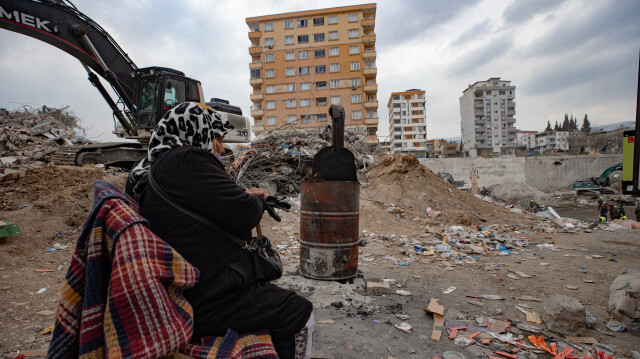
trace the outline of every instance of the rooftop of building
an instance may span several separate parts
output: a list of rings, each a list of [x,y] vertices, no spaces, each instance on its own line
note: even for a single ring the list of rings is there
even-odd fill
[[[464,93],[470,90],[471,89],[475,89],[477,85],[482,83],[491,82],[492,80],[496,80],[505,83],[505,82],[509,85],[507,86],[492,86],[494,85],[482,87],[485,88],[514,88],[516,87],[510,85],[511,81],[503,80],[502,81],[500,77],[492,77],[487,80],[477,81],[473,84],[469,84],[467,88],[462,92]]]
[[[275,20],[279,20],[324,14],[343,13],[362,10],[366,14],[375,14],[377,3],[371,3],[369,4],[365,4],[330,8],[311,10],[293,12],[251,17],[246,17],[246,23]]]

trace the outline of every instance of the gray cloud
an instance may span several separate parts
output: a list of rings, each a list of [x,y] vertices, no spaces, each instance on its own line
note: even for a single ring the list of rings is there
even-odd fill
[[[407,1],[398,1],[379,3],[376,18],[380,25],[376,24],[378,40],[382,46],[393,46],[405,42],[410,41],[415,38],[421,38],[433,27],[446,23],[454,18],[464,9],[475,5],[482,0],[456,0],[444,1],[432,0],[428,1],[420,0],[411,0]],[[377,30],[384,27],[384,32]]]
[[[476,24],[472,27],[461,34],[456,40],[452,42],[451,46],[458,47],[465,44],[471,41],[480,39],[481,38],[488,34],[493,30],[488,19],[483,22]]]
[[[509,52],[513,47],[514,41],[513,34],[504,32],[502,34],[493,38],[488,42],[476,48],[467,50],[451,65],[447,68],[447,75],[456,78],[464,78],[469,79],[469,75],[477,75],[479,70],[484,66],[492,62],[499,61],[509,56]],[[487,75],[481,75],[481,79],[468,80],[472,82],[486,79]],[[489,71],[502,71],[502,69],[491,68]],[[499,72],[488,75],[491,76],[500,76]]]
[[[562,5],[565,0],[515,0],[508,6],[506,8],[503,13],[503,17],[506,24],[518,24],[529,20],[537,15],[547,13]]]

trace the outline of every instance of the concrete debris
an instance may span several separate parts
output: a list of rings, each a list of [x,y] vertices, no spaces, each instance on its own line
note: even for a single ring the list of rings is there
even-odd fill
[[[318,151],[331,145],[330,140],[331,133],[322,129],[303,130],[299,129],[280,129],[276,131],[267,131],[262,133],[253,140],[250,148],[241,153],[236,154],[236,159],[231,166],[230,173],[239,184],[245,188],[260,187],[267,189],[271,194],[288,195],[300,193],[300,183],[311,174],[313,158]],[[347,129],[343,145],[350,150],[354,155],[357,168],[364,170],[374,162],[373,158],[362,135],[349,133]]]
[[[586,311],[583,305],[577,299],[562,295],[554,294],[549,297],[544,307],[547,315],[545,319],[548,328],[552,331],[566,335],[582,335],[586,327]]]
[[[15,111],[8,111],[0,108],[0,175],[19,172],[24,172],[29,169],[41,167],[47,163],[50,155],[61,147],[90,143],[90,141],[78,134],[83,131],[79,124],[79,119],[67,106],[59,109],[45,106],[36,109],[30,106],[23,106]]]

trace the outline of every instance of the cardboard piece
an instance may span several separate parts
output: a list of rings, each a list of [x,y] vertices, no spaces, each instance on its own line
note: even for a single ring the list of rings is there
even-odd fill
[[[432,313],[434,317],[434,324],[432,332],[431,339],[436,341],[440,341],[443,329],[444,323],[444,314],[445,308],[439,304],[439,299],[431,298],[429,305],[422,310],[428,313]]]
[[[490,324],[490,328],[491,332],[498,333],[496,334],[504,333],[508,327],[509,328],[512,324],[508,321],[496,320]]]

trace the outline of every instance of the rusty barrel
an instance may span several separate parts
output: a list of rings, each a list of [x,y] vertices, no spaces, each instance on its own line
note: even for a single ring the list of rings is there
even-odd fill
[[[352,278],[357,275],[359,231],[359,183],[355,181],[306,181],[302,183],[300,218],[300,273],[305,277],[324,280],[338,280]]]

